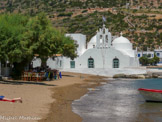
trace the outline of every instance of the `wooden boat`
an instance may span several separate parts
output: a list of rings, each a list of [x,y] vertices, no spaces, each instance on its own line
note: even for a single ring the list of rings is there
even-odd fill
[[[140,93],[144,98],[147,102],[162,102],[162,90],[155,89],[151,89],[139,88],[138,90]]]

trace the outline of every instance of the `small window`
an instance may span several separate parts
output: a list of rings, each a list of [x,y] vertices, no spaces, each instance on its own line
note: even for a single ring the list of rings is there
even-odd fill
[[[147,54],[143,54],[143,57],[147,57]]]
[[[95,48],[95,45],[93,45],[93,48]]]
[[[160,53],[157,53],[157,56],[160,57]]]
[[[147,57],[150,58],[151,56],[151,54],[148,54]]]
[[[70,61],[70,66],[71,68],[75,68],[75,61]]]

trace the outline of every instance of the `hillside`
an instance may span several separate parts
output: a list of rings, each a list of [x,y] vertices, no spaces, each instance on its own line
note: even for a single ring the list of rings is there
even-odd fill
[[[162,47],[162,7],[161,9],[162,4],[162,0],[104,0],[0,0],[0,13],[16,13],[29,14],[30,16],[34,16],[38,13],[43,12],[47,13],[52,22],[54,27],[62,28],[68,33],[82,33],[88,36],[87,41],[89,41],[91,37],[95,34],[98,28],[102,26],[103,22],[102,21],[102,16],[104,16],[107,20],[105,24],[109,29],[113,35],[118,35],[122,31],[126,37],[130,39],[134,43],[134,47],[137,46],[143,50],[147,50],[147,46],[151,51],[155,48]]]

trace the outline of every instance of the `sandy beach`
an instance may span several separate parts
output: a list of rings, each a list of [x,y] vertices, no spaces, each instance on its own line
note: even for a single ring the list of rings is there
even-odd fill
[[[23,101],[23,103],[16,103],[2,102],[1,100],[0,109],[0,122],[11,121],[20,122],[24,121],[41,122],[77,122],[81,122],[82,120],[78,115],[72,112],[71,104],[73,100],[78,99],[86,93],[87,93],[87,88],[93,88],[101,84],[99,83],[105,80],[101,79],[105,77],[103,77],[91,75],[89,75],[77,73],[72,73],[62,72],[63,78],[58,80],[52,81],[37,82],[33,82],[27,81],[29,82],[21,81],[0,81],[0,85],[1,95],[3,95],[8,98],[22,97]]]

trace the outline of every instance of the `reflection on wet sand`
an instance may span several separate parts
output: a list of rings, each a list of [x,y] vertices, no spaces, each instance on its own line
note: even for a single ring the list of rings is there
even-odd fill
[[[147,83],[152,81],[140,81],[119,80],[121,81],[117,80],[109,83],[105,85],[96,88],[101,90],[90,90],[88,94],[84,96],[79,100],[73,102],[73,111],[78,114],[83,118],[83,122],[131,122],[142,121],[153,122],[151,121],[161,122],[162,120],[162,103],[149,103],[145,102],[141,95],[139,93],[137,89],[144,86]],[[155,79],[154,82],[155,84]],[[156,81],[159,82],[161,81]]]

